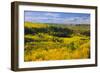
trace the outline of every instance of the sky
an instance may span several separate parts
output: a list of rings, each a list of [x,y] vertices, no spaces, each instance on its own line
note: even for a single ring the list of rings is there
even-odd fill
[[[90,24],[90,14],[84,13],[74,13],[60,12],[51,12],[37,11],[24,11],[24,21],[38,23],[49,23],[62,24]]]

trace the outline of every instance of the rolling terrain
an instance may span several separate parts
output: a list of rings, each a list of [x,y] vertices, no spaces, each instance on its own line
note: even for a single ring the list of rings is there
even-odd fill
[[[39,23],[25,22],[24,27],[25,28],[24,33],[25,34],[24,37],[25,42],[24,43],[24,60],[25,62],[32,61],[37,61],[54,60],[62,60],[79,59],[85,59],[90,58],[90,25],[88,24],[78,24],[74,25],[68,24],[61,24]]]

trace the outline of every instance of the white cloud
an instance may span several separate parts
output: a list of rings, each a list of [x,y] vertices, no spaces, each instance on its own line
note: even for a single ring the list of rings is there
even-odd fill
[[[25,19],[28,20],[36,20],[45,19],[49,19],[46,17],[38,17],[40,16],[36,17],[27,16]]]
[[[63,19],[63,23],[66,24],[89,24],[90,23],[90,19],[88,18],[84,19],[83,17],[72,17],[74,18],[71,17],[69,18],[67,18]]]
[[[46,13],[43,15],[47,16],[58,17],[61,15],[59,14],[55,13],[57,14],[53,13]]]
[[[35,17],[31,16],[28,16],[24,19],[27,21],[36,22],[34,21],[38,22],[42,21],[43,22],[58,23],[67,24],[89,24],[90,23],[90,19],[87,17],[66,17],[62,18],[60,15],[60,14],[49,13],[45,13],[41,16],[33,16]]]

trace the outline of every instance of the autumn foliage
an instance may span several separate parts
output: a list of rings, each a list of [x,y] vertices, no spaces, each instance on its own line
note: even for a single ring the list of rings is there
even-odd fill
[[[25,62],[30,61],[36,61],[53,60],[60,60],[77,59],[85,59],[90,58],[90,26],[87,24],[74,25],[60,24],[49,24],[37,23],[25,22],[25,27],[24,34],[25,32],[24,40],[25,38],[24,47],[25,47],[24,50],[24,60]]]

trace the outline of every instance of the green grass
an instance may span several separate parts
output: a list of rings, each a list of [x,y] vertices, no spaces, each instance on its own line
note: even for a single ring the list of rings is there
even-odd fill
[[[86,58],[85,59],[90,57],[90,27],[87,23],[87,26],[86,24],[82,25],[72,25],[56,24],[49,24],[37,23],[25,22],[25,37],[24,35],[25,41],[24,55],[24,59],[25,63],[27,61],[36,61],[53,60],[60,60],[77,59],[82,59]]]

